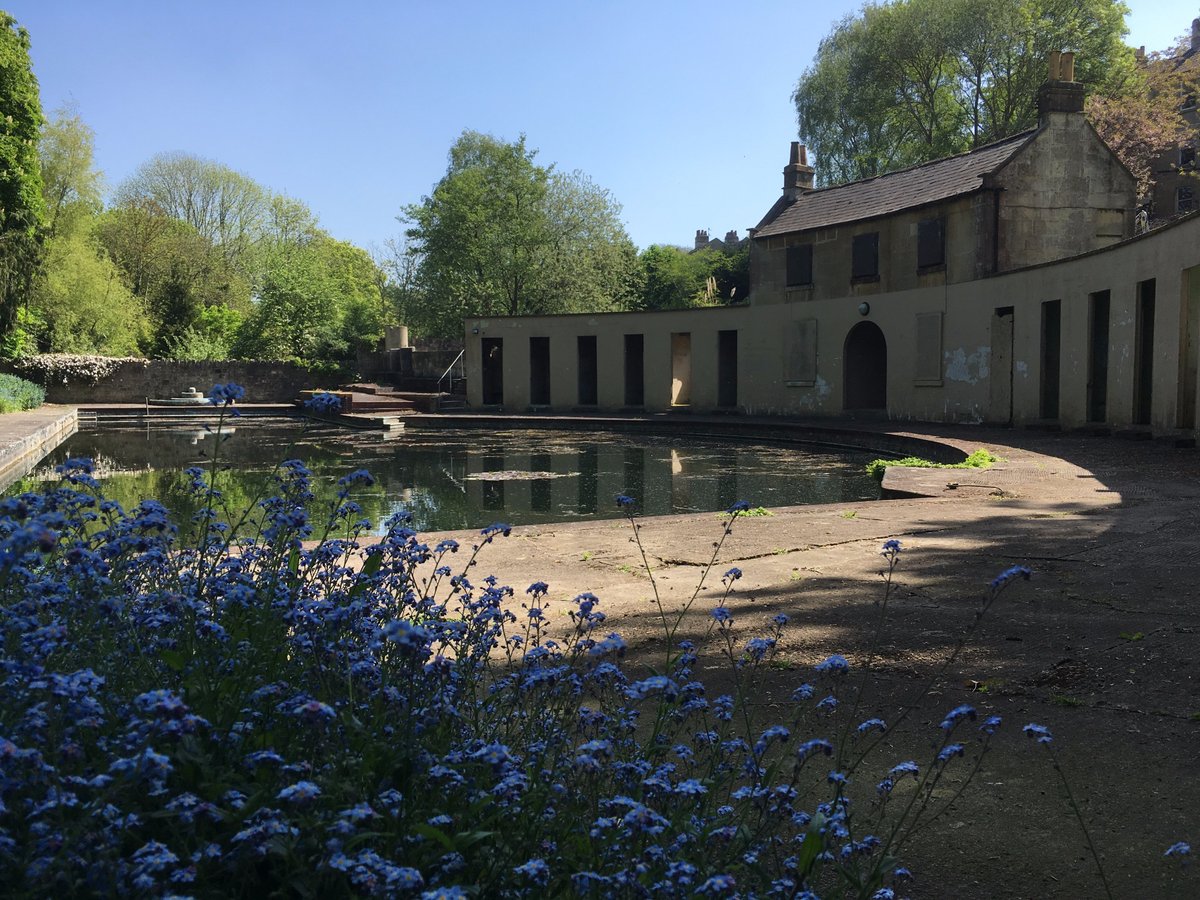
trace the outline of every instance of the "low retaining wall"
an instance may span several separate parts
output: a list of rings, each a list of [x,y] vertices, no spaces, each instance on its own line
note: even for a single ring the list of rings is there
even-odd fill
[[[10,413],[0,418],[0,491],[5,490],[16,481],[28,473],[48,454],[77,431],[78,423],[76,409],[49,409],[44,407],[38,410],[22,413]]]
[[[339,379],[335,376],[321,375],[291,363],[240,361],[212,361],[190,362],[167,360],[116,360],[111,372],[94,381],[85,378],[60,380],[54,376],[40,378],[28,369],[8,367],[7,371],[40,383],[45,388],[47,402],[68,404],[95,403],[142,403],[147,398],[161,399],[178,396],[192,386],[206,393],[214,384],[234,382],[246,388],[246,402],[291,402],[303,389],[332,388]]]

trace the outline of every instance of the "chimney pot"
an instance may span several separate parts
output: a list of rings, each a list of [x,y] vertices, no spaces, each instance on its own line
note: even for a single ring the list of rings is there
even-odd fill
[[[1192,50],[1200,50],[1200,18],[1192,20],[1191,31],[1191,41],[1190,45]]]
[[[1040,128],[1048,124],[1050,113],[1079,113],[1083,111],[1085,91],[1084,85],[1074,81],[1074,54],[1069,52],[1051,51],[1048,56],[1049,79],[1039,87],[1037,99]]]
[[[783,189],[785,200],[795,200],[805,191],[814,189],[814,169],[807,164],[806,146],[799,142],[791,142],[790,161],[783,171],[784,177],[784,185]]]
[[[1074,82],[1074,52],[1065,52],[1061,54],[1060,63],[1060,80],[1066,82]]]

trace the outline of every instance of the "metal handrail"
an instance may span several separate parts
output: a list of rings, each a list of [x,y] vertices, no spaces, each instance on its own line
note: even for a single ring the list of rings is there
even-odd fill
[[[452,372],[455,366],[463,359],[465,352],[465,347],[455,358],[451,363],[447,369],[437,381],[436,385],[438,393],[442,393],[442,382],[449,377],[449,390],[445,393],[453,393],[453,385],[454,379]],[[465,378],[465,364],[463,377]]]

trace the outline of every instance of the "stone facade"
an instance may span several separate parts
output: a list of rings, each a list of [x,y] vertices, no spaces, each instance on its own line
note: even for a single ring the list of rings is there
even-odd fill
[[[1034,138],[990,180],[988,187],[999,191],[998,272],[1044,263],[1111,245],[1132,234],[1136,197],[1136,182],[1080,112],[1050,112],[1043,115],[1043,122]]]
[[[1146,234],[1087,254],[981,279],[881,293],[864,300],[853,297],[649,313],[512,317],[467,320],[467,368],[469,405],[521,412],[533,407],[576,411],[715,412],[820,417],[850,414],[899,420],[1131,428],[1162,434],[1195,430],[1200,406],[1200,215],[1192,215]],[[863,379],[883,397],[879,407],[857,406],[851,392]],[[538,359],[548,379],[545,404],[530,402]],[[581,403],[581,380],[597,385],[594,402]],[[884,349],[861,338],[877,330]],[[687,402],[673,402],[682,381]],[[534,344],[546,347],[544,358],[533,353]]]

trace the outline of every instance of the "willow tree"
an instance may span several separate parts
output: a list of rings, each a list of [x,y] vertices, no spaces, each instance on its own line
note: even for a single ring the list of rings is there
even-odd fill
[[[9,14],[0,11],[0,332],[7,336],[27,298],[41,261],[41,229],[44,213],[42,185],[37,146],[43,119],[37,82],[31,70],[29,34]]]
[[[1109,95],[1125,84],[1134,65],[1132,50],[1124,45],[1126,5],[1116,0],[965,0],[897,0],[891,3],[868,5],[857,15],[844,18],[820,44],[815,59],[800,79],[793,94],[800,136],[815,154],[819,183],[828,184],[863,178],[963,151],[1022,132],[1037,123],[1036,93],[1046,74],[1045,60],[1050,50],[1071,50],[1077,53],[1076,77],[1094,92]]]

